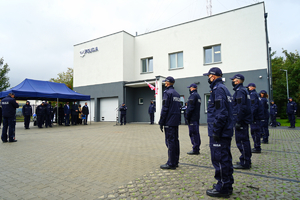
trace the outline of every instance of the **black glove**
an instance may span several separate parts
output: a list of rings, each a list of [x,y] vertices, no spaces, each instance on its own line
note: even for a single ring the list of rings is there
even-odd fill
[[[162,133],[163,131],[163,125],[160,125],[160,129]]]
[[[237,123],[236,122],[235,128],[236,130],[240,130],[241,128],[241,124]]]
[[[214,141],[218,142],[220,139],[220,137],[218,135],[214,134],[213,133],[213,137]]]

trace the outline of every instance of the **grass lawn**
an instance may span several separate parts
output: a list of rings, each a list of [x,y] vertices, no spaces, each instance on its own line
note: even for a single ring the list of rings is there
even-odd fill
[[[290,126],[289,120],[287,119],[277,119],[275,120],[281,123],[281,126]],[[296,119],[296,122],[295,127],[300,127],[300,119]]]

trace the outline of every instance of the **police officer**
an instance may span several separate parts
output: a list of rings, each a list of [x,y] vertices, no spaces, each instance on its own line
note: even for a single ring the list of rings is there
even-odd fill
[[[192,155],[197,155],[201,153],[199,153],[201,141],[199,131],[200,108],[201,104],[201,98],[197,92],[197,86],[196,84],[192,84],[187,88],[189,88],[190,94],[187,105],[186,113],[187,123],[188,121],[189,134],[191,141],[193,150],[189,152],[187,152],[187,154]]]
[[[148,112],[150,116],[150,124],[154,124],[154,112],[156,112],[156,109],[153,101],[151,101],[148,109]]]
[[[71,126],[69,125],[70,121],[69,119],[70,119],[71,110],[70,109],[69,102],[67,102],[64,107],[65,122],[65,126]]]
[[[276,120],[277,110],[277,106],[274,102],[273,100],[271,101],[269,102],[271,102],[270,109],[271,126],[274,127],[276,127]]]
[[[180,100],[180,96],[175,90],[173,86],[175,82],[175,78],[169,76],[164,80],[166,89],[163,94],[163,99],[161,113],[159,123],[161,132],[163,132],[163,127],[165,131],[165,142],[168,149],[168,160],[166,164],[160,166],[161,169],[170,169],[174,170],[177,166],[178,168],[180,150],[179,148],[178,131],[178,127],[180,123],[180,111],[181,105]]]
[[[249,124],[252,123],[252,118],[251,105],[250,96],[246,88],[242,85],[245,79],[242,74],[237,74],[231,78],[232,82],[233,89],[235,92],[233,96],[233,113],[235,129],[235,136],[236,144],[241,154],[240,158],[240,162],[233,166],[233,168],[238,169],[250,169],[251,165],[251,158],[252,154],[251,151],[251,147],[249,137]]]
[[[124,125],[126,125],[126,117],[127,107],[124,102],[121,107],[119,109],[121,112],[121,117],[120,122],[122,126],[123,124],[123,119],[124,121]]]
[[[286,111],[288,116],[288,118],[290,122],[290,127],[288,128],[295,128],[295,116],[297,112],[297,104],[293,101],[292,97],[289,97],[289,102],[287,103],[287,107]]]
[[[43,101],[39,106],[37,106],[36,110],[37,118],[38,128],[44,128],[42,127],[44,120],[44,118],[46,113],[45,110],[46,112],[45,108],[44,110],[45,104]]]
[[[19,106],[18,102],[14,99],[15,95],[13,92],[10,92],[1,102],[2,108],[3,126],[1,140],[2,138],[3,143],[10,142],[17,142],[17,140],[15,140],[15,136],[14,132],[15,128],[15,124],[16,108],[19,108]],[[7,136],[7,131],[8,127],[9,129],[8,135]],[[7,140],[8,138],[8,142]]]
[[[269,110],[268,99],[267,101],[268,96],[267,92],[265,90],[261,90],[259,94],[260,94],[260,98],[263,110],[264,110],[263,117],[263,119],[261,121],[261,134],[263,138],[263,139],[262,143],[267,144],[268,144],[269,131],[268,127],[269,123]]]
[[[29,128],[30,120],[30,119],[32,115],[32,108],[29,101],[27,101],[25,105],[24,105],[22,109],[22,113],[24,117],[24,125],[25,129],[31,129]]]
[[[79,112],[78,111],[79,109],[77,104],[76,103],[75,101],[74,104],[73,103],[71,111],[72,117],[72,125],[77,125],[78,118]]]
[[[82,109],[82,114],[85,115],[84,118],[83,122],[84,120],[84,125],[87,125],[87,122],[89,113],[89,109],[87,105],[87,102],[85,102],[85,104]]]
[[[62,104],[59,104],[58,113],[58,124],[61,125],[63,124],[64,118],[64,107],[63,109]]]
[[[253,121],[250,125],[251,129],[251,135],[253,139],[254,144],[254,148],[251,150],[253,154],[254,153],[261,153],[261,140],[260,142],[261,136],[260,127],[260,123],[263,118],[264,115],[263,110],[259,96],[256,91],[256,85],[253,83],[249,83],[247,87],[250,95],[251,103],[251,108],[253,117]]]
[[[213,197],[224,197],[228,198],[232,193],[233,190],[232,185],[234,182],[233,175],[233,170],[231,150],[230,150],[233,133],[233,125],[232,102],[232,98],[230,93],[226,87],[223,83],[222,78],[222,70],[216,67],[212,67],[207,73],[203,74],[204,76],[208,76],[208,83],[210,84],[211,94],[208,103],[207,113],[208,133],[210,140],[211,157],[212,163],[215,169],[215,177],[218,182],[213,185],[213,189],[207,189],[206,194]]]
[[[52,118],[53,108],[50,101],[49,104],[46,100],[45,105],[45,127],[47,128],[49,127],[47,126],[52,127]]]

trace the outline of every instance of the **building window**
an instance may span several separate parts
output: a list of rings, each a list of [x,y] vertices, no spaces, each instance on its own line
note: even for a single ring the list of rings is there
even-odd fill
[[[144,58],[146,59],[141,59],[142,71],[142,73],[153,72],[153,58]]]
[[[217,45],[215,46],[205,47],[204,50],[204,60],[205,64],[209,64],[214,63],[221,62],[221,45]]]
[[[170,69],[174,69],[183,68],[183,52],[177,52],[179,53],[175,53],[169,54],[169,57]]]
[[[207,113],[208,104],[208,100],[209,100],[211,94],[204,94],[205,98],[205,113]]]

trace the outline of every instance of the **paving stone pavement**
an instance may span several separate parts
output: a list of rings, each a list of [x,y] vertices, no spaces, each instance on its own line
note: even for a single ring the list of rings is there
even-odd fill
[[[212,188],[212,184],[216,182],[214,178],[214,169],[211,163],[206,126],[200,126],[201,137],[202,141],[200,155],[192,156],[186,154],[191,148],[187,125],[179,126],[180,147],[181,153],[179,167],[175,170],[162,170],[158,167],[167,161],[167,149],[164,143],[164,136],[157,125],[141,124],[128,124],[124,126],[116,126],[111,122],[96,122],[86,126],[80,125],[67,127],[61,126],[57,127],[40,129],[33,127],[29,130],[25,130],[22,123],[17,123],[16,134],[17,143],[0,143],[0,199],[150,199],[213,199],[205,194],[206,189]],[[262,154],[252,154],[252,168],[248,170],[234,170],[234,176],[235,180],[233,194],[229,199],[300,199],[300,129],[270,129],[270,137],[269,144],[262,144]],[[233,162],[237,162],[240,155],[233,138],[232,145]]]

